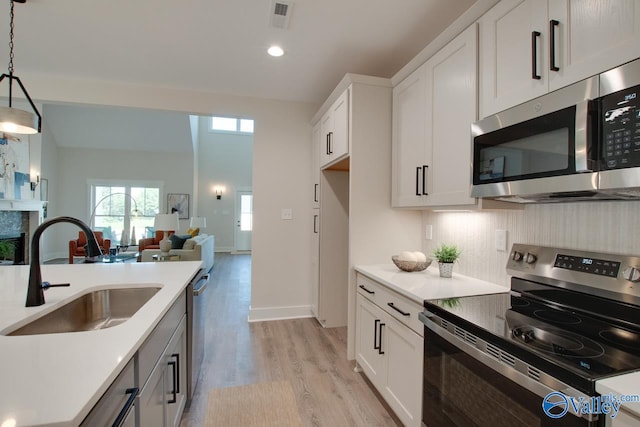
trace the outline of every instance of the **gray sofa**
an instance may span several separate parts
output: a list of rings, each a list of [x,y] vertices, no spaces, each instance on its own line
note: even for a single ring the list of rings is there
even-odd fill
[[[211,235],[199,235],[189,239],[184,244],[183,249],[171,249],[169,252],[170,255],[180,255],[180,261],[188,261],[199,260],[203,261],[203,269],[206,271],[210,271],[214,264],[215,242],[215,236]],[[153,256],[161,253],[160,249],[144,249],[141,254],[141,262],[153,262]]]

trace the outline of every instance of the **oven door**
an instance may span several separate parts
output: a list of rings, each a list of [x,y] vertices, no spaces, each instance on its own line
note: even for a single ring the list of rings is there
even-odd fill
[[[422,423],[428,427],[479,427],[490,426],[494,427],[563,426],[601,426],[600,421],[577,417],[570,412],[559,418],[554,419],[545,414],[542,407],[544,395],[563,388],[554,389],[533,380],[465,343],[457,336],[465,336],[464,332],[454,335],[420,313],[420,319],[425,323],[424,340],[423,397]],[[466,335],[472,342],[476,339]],[[600,417],[601,424],[604,418]]]
[[[597,79],[592,78],[520,105],[472,124],[473,154],[472,164],[473,168],[472,197],[506,198],[516,196],[533,198],[556,193],[584,193],[597,191],[597,150],[592,147],[596,143],[598,127],[597,103],[591,100],[597,96]]]

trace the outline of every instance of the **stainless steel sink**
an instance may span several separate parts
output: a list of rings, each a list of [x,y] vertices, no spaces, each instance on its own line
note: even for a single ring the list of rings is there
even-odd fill
[[[32,321],[16,330],[5,335],[11,336],[45,334],[87,331],[109,328],[123,323],[131,317],[150,299],[159,291],[160,287],[145,287],[141,288],[110,289],[94,291],[83,295],[45,315]]]

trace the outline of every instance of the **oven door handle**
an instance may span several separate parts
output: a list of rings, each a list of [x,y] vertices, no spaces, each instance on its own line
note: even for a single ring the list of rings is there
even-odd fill
[[[533,379],[522,373],[516,369],[490,356],[478,348],[477,345],[484,346],[488,343],[477,337],[475,346],[463,340],[453,333],[434,322],[431,318],[439,318],[435,314],[426,310],[418,315],[419,319],[426,327],[445,340],[465,353],[491,369],[498,372],[526,389],[542,398],[553,392],[561,392],[568,396],[578,398],[582,397],[588,401],[590,397],[570,386],[544,374],[550,385],[544,384]],[[590,420],[596,419],[591,415],[586,415],[582,417]],[[567,412],[576,416],[572,411]],[[524,361],[521,365],[527,365]],[[454,326],[449,321],[449,325]]]

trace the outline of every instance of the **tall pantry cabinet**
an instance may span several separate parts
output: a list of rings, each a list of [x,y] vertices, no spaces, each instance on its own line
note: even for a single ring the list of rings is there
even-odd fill
[[[391,256],[403,250],[419,250],[421,246],[421,216],[419,212],[394,210],[391,206],[391,122],[392,89],[389,79],[351,74],[347,74],[312,120],[313,164],[318,160],[319,203],[312,198],[313,231],[317,236],[317,244],[313,243],[312,254],[317,253],[317,271],[314,264],[312,283],[318,283],[313,286],[312,311],[323,327],[349,326],[349,358],[354,358],[356,293],[354,264],[389,263]],[[312,179],[317,179],[313,170]]]

